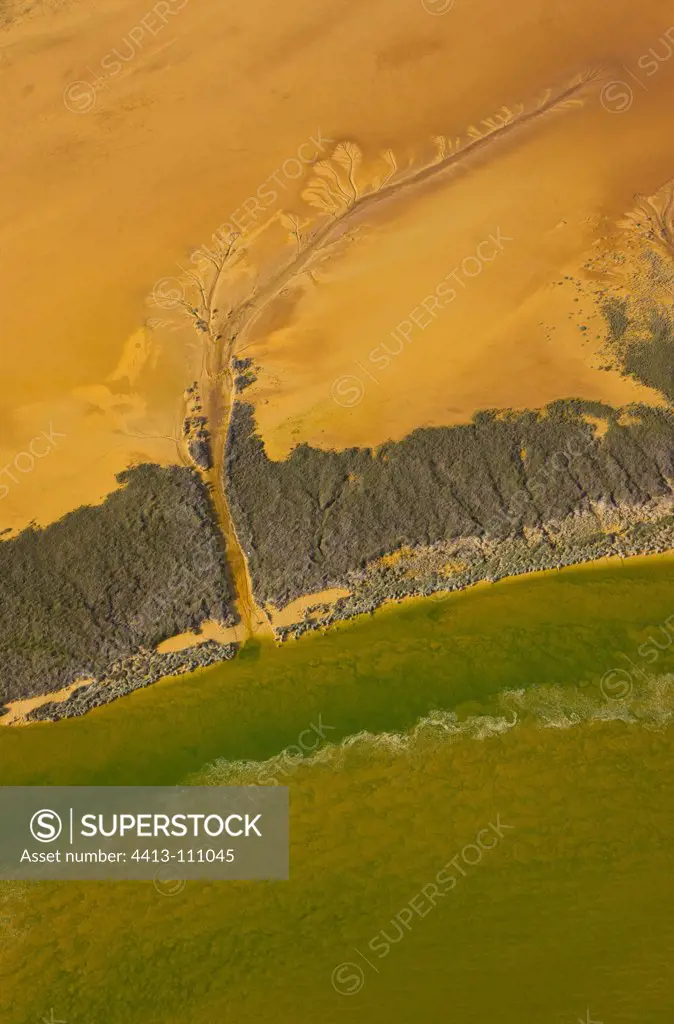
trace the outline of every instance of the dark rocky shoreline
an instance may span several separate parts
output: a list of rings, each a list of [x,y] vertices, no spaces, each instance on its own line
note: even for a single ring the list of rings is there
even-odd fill
[[[159,645],[165,638],[198,628],[207,618],[234,625],[233,589],[223,543],[209,493],[195,469],[144,464],[118,475],[119,486],[99,506],[83,506],[43,529],[29,527],[14,539],[0,541],[0,703],[55,692],[83,677],[103,678],[122,660]]]
[[[424,547],[470,539],[505,542],[586,513],[601,504],[614,511],[641,508],[658,499],[671,499],[674,476],[674,415],[670,410],[640,405],[622,409],[576,400],[554,403],[538,412],[479,412],[471,424],[452,427],[420,428],[398,442],[388,442],[376,449],[321,450],[302,443],[281,463],[269,459],[257,430],[252,407],[239,401],[232,416],[226,470],[232,517],[248,560],[256,601],[282,608],[299,596],[346,585],[345,580],[378,559],[404,547]]]
[[[56,721],[63,718],[80,716],[95,708],[109,703],[138,689],[149,686],[163,678],[192,672],[198,669],[233,659],[238,648],[238,644],[223,644],[210,640],[184,651],[165,653],[153,651],[142,651],[135,655],[118,661],[102,679],[79,686],[64,702],[48,702],[36,708],[25,717],[27,721]]]
[[[432,597],[439,601],[480,582],[491,582],[537,572],[590,563],[606,557],[625,558],[666,552],[674,549],[674,501],[658,503],[641,511],[645,518],[626,527],[624,532],[608,534],[593,533],[589,517],[573,516],[573,521],[554,525],[527,538],[514,538],[497,542],[476,539],[431,547],[411,549],[392,565],[375,566],[349,576],[342,583],[343,587],[352,589],[352,593],[329,606],[321,605],[306,610],[303,620],[277,629],[276,634],[280,641],[298,637],[311,630],[329,628],[333,623],[372,613],[386,603],[413,597]],[[448,574],[442,569],[450,561],[463,563],[465,568]]]
[[[469,426],[422,429],[376,450],[323,451],[301,444],[284,463],[268,460],[249,405],[236,404],[228,444],[227,473],[232,515],[248,559],[257,603],[282,608],[296,597],[338,587],[351,593],[332,605],[307,609],[301,621],[275,630],[278,642],[375,610],[383,604],[413,596],[443,596],[478,583],[607,558],[674,550],[674,416],[670,410],[639,406],[620,411],[597,403],[568,401],[532,413],[479,413]],[[51,700],[28,714],[28,721],[49,721],[79,715],[163,678],[234,658],[238,645],[208,641],[183,652],[160,654],[154,648],[167,637],[198,628],[208,618],[230,625],[235,621],[233,588],[211,498],[195,470],[142,465],[119,476],[123,485],[100,506],[79,509],[43,530],[29,529],[0,545],[0,645],[5,671],[0,687],[1,702],[51,693],[91,675],[63,704]]]
[[[566,522],[550,524],[548,530],[499,541],[487,541],[476,538],[404,550],[396,560],[385,559],[347,577],[341,584],[353,592],[331,605],[319,605],[306,609],[302,621],[275,629],[276,640],[281,643],[317,629],[325,630],[336,623],[374,612],[387,603],[414,597],[429,597],[439,601],[483,581],[495,582],[501,579],[592,562],[605,557],[627,557],[667,552],[674,549],[674,503],[664,500],[638,510],[630,509],[625,514],[627,521],[620,533],[599,533],[590,516],[576,515]],[[223,644],[210,640],[184,651],[167,653],[145,650],[118,661],[101,679],[79,686],[65,701],[45,703],[26,715],[27,722],[50,721],[79,716],[168,676],[178,675],[234,659],[239,644]],[[447,573],[447,564],[462,567]]]
[[[550,528],[524,538],[510,538],[504,541],[485,541],[474,538],[446,544],[408,549],[397,558],[350,575],[342,584],[352,588],[352,593],[331,605],[319,605],[306,609],[302,621],[275,629],[278,642],[296,639],[311,630],[324,630],[336,623],[374,612],[386,603],[414,597],[429,597],[440,601],[481,581],[495,582],[501,579],[592,562],[605,557],[621,557],[662,553],[674,549],[674,506],[664,500],[638,510],[629,510],[625,517],[637,520],[625,523],[620,533],[599,534],[588,516],[574,516],[572,522],[550,524]],[[163,654],[144,650],[134,656],[122,659],[100,680],[80,686],[63,702],[47,702],[26,715],[27,722],[50,721],[79,716],[168,676],[178,675],[234,659],[239,644],[221,644],[211,640],[184,651]],[[447,574],[447,564],[465,566]]]

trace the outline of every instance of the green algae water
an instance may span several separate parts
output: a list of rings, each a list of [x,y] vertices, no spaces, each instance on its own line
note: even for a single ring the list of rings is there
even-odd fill
[[[411,602],[283,647],[251,646],[233,663],[149,688],[81,719],[0,731],[0,776],[3,784],[142,784],[253,782],[263,776],[291,787],[291,881],[188,884],[169,897],[149,883],[47,883],[0,886],[1,1021],[57,1020],[199,1024],[264,1021],[369,1021],[566,1022],[585,1021],[649,1023],[671,1021],[674,1010],[672,884],[674,824],[670,781],[674,764],[670,722],[674,713],[674,597],[671,557],[613,563],[510,581],[441,599]],[[323,745],[304,759],[282,755],[311,724],[322,730]],[[478,834],[497,840],[484,851],[475,844]],[[439,893],[441,871],[455,883]]]
[[[661,651],[655,663],[638,655],[638,649],[674,611],[674,556],[657,556],[522,577],[435,599],[411,601],[278,647],[271,643],[250,645],[232,662],[156,684],[78,719],[0,730],[0,782],[6,784],[176,784],[216,757],[265,760],[297,741],[298,734],[322,715],[332,742],[366,729],[376,732],[403,731],[434,708],[470,710],[474,704],[485,705],[502,690],[549,684],[580,686],[598,693],[602,677],[614,668],[662,673],[674,669],[674,648]]]

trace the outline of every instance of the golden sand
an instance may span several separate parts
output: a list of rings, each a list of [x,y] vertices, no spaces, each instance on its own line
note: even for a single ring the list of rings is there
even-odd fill
[[[156,649],[160,653],[170,653],[188,649],[210,640],[223,644],[242,642],[244,635],[241,625],[226,627],[221,623],[215,620],[207,620],[202,623],[199,632],[185,632],[166,639],[159,644]]]
[[[317,605],[331,605],[341,598],[349,595],[350,591],[342,588],[331,588],[322,591],[300,597],[290,603],[280,610],[275,609],[272,605],[268,606],[267,610],[271,624],[274,629],[300,622],[304,619],[306,611]]]
[[[228,13],[219,5],[172,0],[163,21],[145,0],[75,1],[9,7],[0,41],[0,129],[8,156],[0,168],[0,272],[4,288],[3,388],[0,403],[0,469],[52,424],[68,441],[17,479],[0,503],[0,529],[49,522],[84,502],[97,502],[115,485],[115,473],[140,460],[177,461],[183,389],[198,376],[202,355],[197,338],[174,317],[175,309],[146,301],[158,281],[182,279],[189,255],[248,202],[276,174],[275,196],[263,213],[292,234],[282,210],[296,212],[302,224],[312,211],[300,199],[305,179],[294,177],[299,148],[313,138],[354,139],[369,161],[390,149],[402,169],[432,159],[434,136],[454,140],[507,106],[513,110],[599,66],[623,80],[623,63],[643,79],[623,113],[603,108],[597,91],[580,107],[564,110],[487,151],[443,187],[378,210],[355,247],[341,246],[319,280],[284,298],[291,311],[273,310],[276,323],[259,323],[253,351],[265,365],[255,397],[264,434],[277,456],[301,439],[324,445],[380,442],[421,424],[460,421],[484,405],[536,405],[572,393],[617,402],[654,397],[611,373],[597,373],[596,339],[582,337],[552,282],[564,271],[575,272],[602,222],[628,209],[636,192],[651,193],[672,175],[669,126],[674,62],[656,64],[652,76],[636,62],[662,39],[673,17],[666,3],[617,1],[608,15],[604,0],[575,0],[552,9],[544,0],[527,0],[506,10],[495,0],[457,0],[445,16],[431,17],[420,3],[398,0],[362,5],[296,0],[281,7],[269,0]],[[334,403],[330,387],[389,333],[447,272],[497,226],[515,239],[417,342],[422,356],[405,351],[353,409]],[[282,258],[272,236],[262,232],[255,257]],[[263,218],[249,209],[248,233],[255,236]],[[607,105],[625,102],[614,88]]]
[[[0,717],[0,726],[28,725],[27,715],[33,710],[47,703],[62,703],[78,688],[94,681],[91,677],[79,679],[61,690],[47,694],[15,701],[7,704],[8,712]]]
[[[621,139],[607,132],[608,113],[597,103],[597,89],[588,91],[581,107],[558,112],[519,140],[517,130],[488,156],[426,195],[414,195],[372,214],[366,228],[328,262],[317,279],[298,282],[291,302],[280,301],[247,351],[263,369],[252,393],[270,456],[282,459],[299,440],[328,448],[352,445],[376,445],[390,438],[399,439],[417,426],[468,422],[479,409],[535,408],[558,399],[580,397],[620,405],[636,402],[663,404],[662,396],[605,365],[606,326],[598,299],[587,287],[586,263],[602,240],[601,232],[630,205],[643,172],[642,152],[624,160]],[[652,131],[647,144],[652,163],[663,176],[671,169],[671,149],[665,138],[671,91],[651,99]]]

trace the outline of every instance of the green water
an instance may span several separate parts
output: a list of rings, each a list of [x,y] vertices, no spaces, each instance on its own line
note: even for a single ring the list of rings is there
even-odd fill
[[[296,741],[298,734],[321,715],[332,742],[363,729],[403,731],[433,708],[469,708],[504,689],[544,684],[585,685],[597,692],[601,676],[613,667],[629,667],[622,653],[647,671],[664,672],[674,670],[674,650],[664,651],[653,665],[637,656],[637,648],[674,610],[674,557],[658,556],[521,578],[446,597],[444,601],[422,600],[394,607],[278,648],[271,644],[250,647],[236,661],[150,687],[78,719],[20,729],[0,728],[0,783],[5,784],[174,784],[216,757],[264,760]]]
[[[674,1013],[672,883],[674,836],[671,729],[579,718],[571,728],[544,728],[530,720],[485,739],[420,735],[412,742],[363,740],[320,763],[305,761],[291,776],[291,881],[281,883],[190,883],[174,897],[161,896],[150,883],[39,884],[18,892],[0,889],[0,1021],[38,1021],[50,1014],[71,1024],[207,1024],[260,1022],[467,1022],[471,1024],[573,1024],[587,1012],[603,1024],[671,1022]],[[80,720],[0,732],[2,783],[172,783],[218,758],[263,760],[276,754],[320,715],[332,743],[361,730],[403,732],[434,708],[458,708],[461,718],[493,709],[503,688],[539,687],[602,707],[599,679],[612,668],[633,664],[660,677],[674,670],[674,643],[649,665],[637,649],[674,611],[673,560],[659,557],[514,581],[437,601],[415,602],[281,648],[254,647],[234,663],[149,689]],[[398,935],[394,917],[496,816],[513,828],[432,907],[421,898],[423,912],[381,958],[369,943]],[[341,963],[349,965],[338,976],[354,994],[338,992],[331,979]]]

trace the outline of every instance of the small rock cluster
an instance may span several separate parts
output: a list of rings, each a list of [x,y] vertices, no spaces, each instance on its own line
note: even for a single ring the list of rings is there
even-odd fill
[[[183,421],[183,435],[187,442],[188,453],[196,466],[203,470],[210,470],[213,464],[212,460],[210,434],[206,428],[207,418],[200,414],[202,410],[198,382],[194,382],[187,388],[185,393],[188,399],[188,405],[189,413]]]
[[[188,451],[193,462],[200,468],[206,470],[212,468],[212,461],[210,435],[206,427],[207,417],[194,415],[185,418],[183,425],[183,432],[187,442]]]
[[[234,381],[235,392],[239,394],[257,380],[257,374],[252,370],[253,362],[252,358],[242,358],[232,357],[232,368],[236,375]]]

